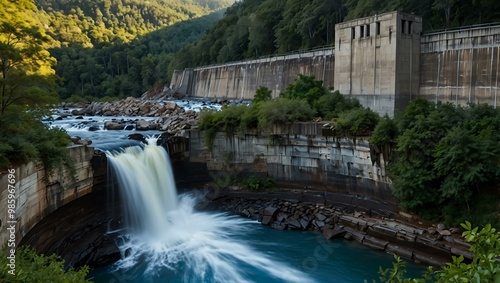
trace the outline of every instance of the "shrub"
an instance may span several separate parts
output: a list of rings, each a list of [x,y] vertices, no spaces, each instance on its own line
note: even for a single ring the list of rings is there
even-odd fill
[[[455,225],[467,219],[472,219],[478,224],[491,223],[496,226],[500,225],[499,216],[496,212],[500,199],[497,185],[500,178],[499,156],[500,152],[498,145],[500,141],[500,110],[484,105],[471,105],[467,108],[455,106],[447,103],[434,105],[430,102],[418,99],[413,101],[401,116],[395,119],[400,131],[397,141],[398,160],[389,169],[393,183],[393,194],[399,198],[403,209],[415,212],[426,219],[443,221],[450,225]]]
[[[258,128],[259,118],[259,109],[261,105],[263,102],[261,103],[256,103],[252,104],[242,116],[241,119],[241,128],[242,130],[247,129],[254,129]]]
[[[327,89],[323,86],[323,82],[320,80],[315,80],[315,76],[306,76],[299,73],[298,77],[293,84],[288,85],[286,91],[281,94],[283,98],[303,100],[306,100],[310,107],[313,107],[316,101],[322,96],[328,93]]]
[[[378,123],[374,129],[370,138],[370,143],[381,146],[389,143],[390,142],[395,142],[397,138],[398,134],[398,129],[396,124],[393,120],[386,115],[381,119],[380,119]]]
[[[252,101],[252,104],[255,104],[264,101],[268,101],[272,99],[272,91],[267,88],[268,87],[262,86],[257,89],[254,97]]]
[[[0,282],[47,282],[64,283],[68,282],[75,283],[85,283],[92,282],[86,279],[89,268],[85,266],[81,268],[77,271],[73,269],[65,271],[64,266],[64,260],[55,254],[50,256],[41,255],[37,255],[34,249],[25,246],[17,249],[16,252],[15,275],[9,274],[10,269],[9,265],[9,260],[4,254],[0,259]],[[6,245],[4,245],[4,253],[6,253],[5,249],[7,249]]]
[[[245,187],[246,187],[251,191],[269,191],[274,189],[275,187],[275,183],[273,179],[268,177],[262,178],[264,177],[250,176],[243,181]]]
[[[300,121],[306,121],[311,120],[314,116],[314,112],[311,108],[306,101],[293,99],[280,98],[275,100],[269,101],[260,105],[258,120],[258,124],[260,128],[268,128],[274,124],[283,125],[288,125]]]
[[[356,98],[347,98],[338,92],[340,91],[335,91],[322,96],[313,104],[317,112],[317,115],[327,119],[337,118],[341,113],[349,111],[353,109],[358,109],[363,108],[359,102]]]
[[[355,109],[351,111],[342,113],[335,123],[334,128],[335,132],[341,135],[368,135],[373,131],[377,124],[379,120],[379,115],[371,110],[367,108],[362,108],[360,109]]]
[[[0,132],[0,168],[5,168],[10,165],[22,163],[32,160],[43,162],[48,175],[55,169],[65,164],[71,165],[65,148],[71,141],[69,137],[63,129],[57,128],[51,128],[34,118],[31,113],[23,112],[10,112],[1,117],[0,122],[0,128],[3,128]]]

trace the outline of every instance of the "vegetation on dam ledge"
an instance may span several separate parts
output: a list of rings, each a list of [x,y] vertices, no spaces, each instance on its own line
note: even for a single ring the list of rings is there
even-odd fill
[[[223,131],[227,136],[248,130],[256,130],[262,134],[271,133],[273,125],[289,125],[298,121],[327,120],[336,137],[348,136],[371,135],[370,143],[389,156],[386,160],[393,185],[393,193],[398,198],[403,209],[417,213],[424,218],[435,221],[443,221],[450,225],[457,225],[466,219],[479,226],[490,222],[495,228],[500,226],[498,207],[500,201],[498,183],[500,176],[500,149],[498,145],[500,138],[500,110],[487,105],[477,105],[471,104],[465,107],[449,104],[435,103],[422,99],[414,99],[404,112],[396,114],[394,118],[382,117],[370,110],[362,107],[356,99],[343,97],[338,91],[331,92],[322,87],[321,82],[313,78],[301,75],[278,99],[271,99],[270,91],[264,87],[258,89],[255,98],[249,106],[226,107],[217,112],[209,111],[201,113],[199,126],[204,132],[207,144],[210,148],[216,132]]]

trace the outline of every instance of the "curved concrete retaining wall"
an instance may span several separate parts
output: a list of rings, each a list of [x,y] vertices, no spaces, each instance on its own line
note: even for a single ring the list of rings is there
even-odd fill
[[[10,169],[15,169],[15,197],[16,201],[15,216],[15,220],[9,219],[8,202],[9,194],[8,190],[9,180],[9,176],[8,171],[2,171],[0,179],[0,243],[3,243],[9,239],[10,231],[6,228],[13,224],[15,228],[15,241],[16,246],[28,232],[40,221],[49,214],[64,205],[78,198],[91,192],[93,185],[93,173],[91,162],[94,151],[92,147],[79,145],[70,147],[67,150],[74,163],[76,174],[73,179],[72,173],[67,169],[49,176],[47,184],[44,180],[45,171],[41,166],[37,166],[33,161]]]
[[[384,154],[369,145],[368,137],[359,137],[345,138],[332,136],[328,127],[323,127],[323,123],[298,123],[288,127],[275,127],[272,132],[264,135],[248,132],[227,137],[222,133],[216,134],[212,150],[206,146],[203,133],[196,130],[189,131],[189,163],[206,164],[208,171],[225,171],[235,175],[267,175],[278,181],[286,182],[288,186],[304,187],[309,186],[315,189],[371,196],[383,199],[394,200],[389,186],[391,182],[386,174]]]

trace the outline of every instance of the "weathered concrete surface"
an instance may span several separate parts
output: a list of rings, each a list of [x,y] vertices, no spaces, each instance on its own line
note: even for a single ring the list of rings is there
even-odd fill
[[[335,83],[335,89],[346,95],[350,95],[358,98],[363,106],[369,107],[380,114],[394,115],[394,109],[404,109],[411,99],[418,94],[419,60],[420,51],[419,46],[420,34],[422,30],[422,17],[395,12],[391,12],[370,17],[362,18],[338,24],[335,27]]]
[[[500,26],[483,26],[446,31],[428,34],[421,37],[420,96],[433,101],[445,101],[463,105],[470,102],[487,104],[497,106],[497,98],[499,94],[500,58]]]
[[[273,97],[277,97],[280,93],[284,91],[289,84],[293,83],[299,74],[308,75],[313,75],[316,79],[323,80],[325,86],[333,86],[334,52],[334,48],[325,48],[310,51],[293,53],[285,55],[245,61],[235,62],[219,65],[200,67],[192,69],[187,69],[182,72],[174,72],[172,79],[172,89],[177,89],[178,92],[186,90],[185,94],[195,97],[215,98],[252,99],[256,91],[259,87],[264,86],[272,90]]]
[[[109,199],[110,193],[104,189],[100,188],[67,204],[53,212],[33,227],[21,241],[20,245],[29,245],[35,248],[37,252],[49,255],[55,253],[64,258],[66,266],[77,267],[84,265],[96,267],[114,262],[120,258],[120,254],[116,244],[118,233],[109,233],[110,230],[118,230],[121,226],[121,207],[118,195],[113,198]]]
[[[384,199],[393,199],[390,189],[390,180],[386,174],[384,157],[382,153],[376,153],[370,147],[367,137],[342,138],[323,135],[323,123],[299,123],[289,127],[275,127],[272,133],[261,135],[247,133],[227,137],[222,133],[216,134],[212,150],[206,146],[203,133],[196,130],[188,131],[190,145],[188,159],[191,163],[206,164],[208,171],[224,171],[237,175],[257,175],[270,176],[279,182],[286,182],[288,186],[293,185],[297,187],[311,186],[317,189],[372,196]]]
[[[93,173],[91,164],[91,160],[93,156],[93,148],[85,146],[73,146],[68,148],[68,153],[74,162],[75,174],[74,179],[70,170],[65,169],[61,172],[57,172],[50,176],[46,184],[44,180],[46,170],[32,162],[19,166],[15,168],[15,193],[16,203],[15,224],[16,228],[15,239],[16,244],[41,220],[52,212],[66,204],[92,191],[93,181]],[[8,222],[8,209],[7,205],[8,193],[8,176],[7,172],[1,172],[0,183],[0,215],[1,219],[0,232],[0,243],[4,243],[9,238],[9,231],[6,230]]]

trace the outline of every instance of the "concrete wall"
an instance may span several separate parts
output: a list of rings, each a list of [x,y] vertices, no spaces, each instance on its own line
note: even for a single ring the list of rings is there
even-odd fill
[[[446,101],[464,105],[469,102],[490,104],[496,107],[499,84],[500,44],[500,26],[480,26],[428,34],[421,37],[420,96],[433,101]]]
[[[68,148],[69,154],[74,161],[76,173],[76,179],[74,180],[69,170],[58,172],[49,177],[47,185],[44,180],[45,171],[39,166],[32,162],[15,167],[16,222],[16,244],[41,220],[49,214],[64,205],[79,197],[91,192],[93,184],[93,173],[91,164],[91,160],[93,156],[93,148],[84,146],[74,146]],[[4,243],[9,238],[8,223],[7,201],[8,197],[8,185],[9,178],[7,172],[2,171],[0,179],[0,215],[1,219],[0,232],[0,243]]]
[[[344,94],[358,98],[362,104],[381,114],[394,115],[395,111],[404,109],[411,100],[419,96],[435,101],[450,101],[460,104],[465,104],[469,102],[486,103],[496,106],[499,82],[500,46],[500,25],[492,26],[479,26],[422,35],[422,17],[396,12],[391,12],[337,24],[335,35],[335,47],[271,57],[196,68],[175,72],[172,78],[172,89],[178,89],[180,93],[193,97],[240,99],[252,99],[256,90],[261,86],[265,86],[272,90],[274,98],[285,90],[288,84],[293,83],[298,74],[311,75],[324,81],[324,85],[328,88],[332,87]]]
[[[393,115],[395,109],[403,109],[408,104],[411,97],[416,95],[418,91],[419,50],[418,45],[421,29],[421,18],[396,12],[392,12],[370,17],[362,18],[338,24],[335,27],[336,58],[335,71],[335,89],[346,95],[351,95],[359,99],[362,104],[381,114]]]
[[[311,185],[314,189],[371,196],[383,199],[393,199],[390,189],[390,180],[386,174],[384,157],[381,153],[377,153],[372,150],[368,142],[368,137],[340,138],[329,135],[328,129],[323,129],[322,124],[314,123],[299,123],[290,127],[276,127],[272,132],[265,135],[258,135],[254,133],[249,133],[227,137],[222,133],[218,133],[214,139],[212,151],[206,146],[203,133],[196,130],[189,131],[190,150],[189,155],[189,163],[206,163],[208,170],[225,171],[238,175],[267,175],[285,183],[287,187],[294,186],[301,188]]]
[[[281,56],[270,57],[261,59],[229,63],[221,65],[208,66],[195,68],[191,74],[189,69],[184,71],[184,81],[188,76],[192,82],[186,92],[187,95],[193,97],[240,99],[252,99],[257,89],[263,85],[273,91],[273,97],[277,97],[282,92],[286,89],[287,85],[294,82],[298,74],[309,75],[313,75],[316,79],[323,80],[325,87],[333,86],[334,52],[334,48],[326,48],[310,51],[293,53]],[[177,74],[173,80],[176,84],[172,88],[180,87],[180,74]]]

